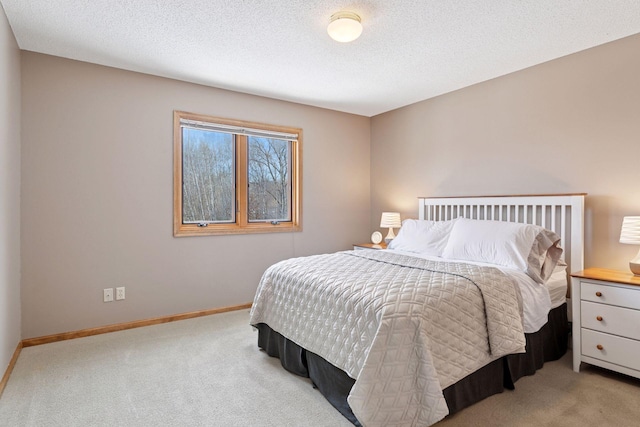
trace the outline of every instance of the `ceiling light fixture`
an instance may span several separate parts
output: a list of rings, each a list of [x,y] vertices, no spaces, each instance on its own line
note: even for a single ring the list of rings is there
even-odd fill
[[[363,29],[360,16],[355,13],[346,11],[342,11],[336,13],[331,16],[327,31],[331,38],[339,42],[344,42],[342,43],[350,42],[357,39],[361,34]]]

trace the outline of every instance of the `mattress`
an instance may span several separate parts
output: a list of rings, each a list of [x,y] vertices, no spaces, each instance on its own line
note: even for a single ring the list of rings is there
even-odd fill
[[[545,285],[549,291],[551,302],[551,309],[556,308],[566,302],[566,297],[568,285],[568,281],[567,276],[566,269],[555,271]]]

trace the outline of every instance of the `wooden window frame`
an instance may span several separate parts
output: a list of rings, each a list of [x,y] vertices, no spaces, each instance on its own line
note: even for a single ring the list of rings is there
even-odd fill
[[[301,220],[302,214],[302,129],[298,128],[274,125],[230,119],[178,111],[174,111],[174,198],[173,215],[174,219],[173,232],[175,237],[189,236],[241,234],[285,232],[296,232],[302,230]],[[227,223],[208,223],[205,227],[195,224],[183,223],[183,187],[182,129],[181,120],[189,120],[220,125],[261,130],[265,131],[298,134],[297,140],[291,141],[291,221],[269,222],[249,222],[248,215],[248,199],[247,144],[241,142],[236,144],[235,187],[236,207],[235,222]]]

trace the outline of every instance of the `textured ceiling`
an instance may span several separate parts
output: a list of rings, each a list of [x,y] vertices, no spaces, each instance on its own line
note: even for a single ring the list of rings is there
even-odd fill
[[[21,49],[73,59],[368,116],[374,115],[640,32],[640,0],[0,0]],[[330,16],[340,10],[354,11],[362,17],[363,35],[352,43],[344,44],[333,41],[325,32]]]

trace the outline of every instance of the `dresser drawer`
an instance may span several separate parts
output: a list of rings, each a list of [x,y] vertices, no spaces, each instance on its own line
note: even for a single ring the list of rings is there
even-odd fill
[[[640,340],[640,311],[603,304],[595,303],[587,301],[581,301],[581,323],[582,327],[620,336]]]
[[[636,370],[640,370],[640,341],[628,339],[586,329],[582,329],[582,354],[597,359]],[[598,345],[602,347],[602,350],[598,349]]]
[[[636,289],[631,289],[583,281],[581,284],[581,300],[596,302],[640,310],[640,292]]]

